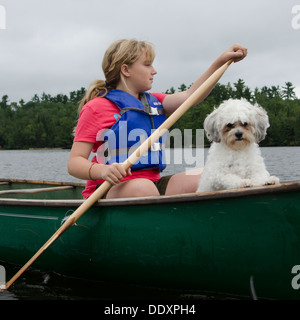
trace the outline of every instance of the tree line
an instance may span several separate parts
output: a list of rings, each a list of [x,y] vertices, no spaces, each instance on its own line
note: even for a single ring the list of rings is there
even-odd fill
[[[0,149],[56,148],[63,148],[68,149],[72,146],[73,137],[72,133],[78,117],[77,110],[78,104],[85,93],[85,88],[70,92],[69,95],[61,94],[54,96],[44,93],[39,97],[36,93],[31,100],[26,103],[23,99],[18,102],[10,102],[8,95],[3,95],[0,104]],[[194,135],[197,129],[203,128],[203,121],[210,112],[223,101],[232,98],[237,99],[244,98],[253,103],[257,102],[268,111],[271,126],[268,130],[267,138],[260,144],[264,146],[300,146],[300,101],[296,96],[292,82],[287,82],[281,87],[277,86],[257,88],[253,91],[247,86],[243,80],[239,79],[236,83],[226,85],[218,83],[208,97],[198,106],[192,108],[182,116],[171,129],[178,128],[183,132],[184,129],[193,129]],[[183,83],[177,90],[172,87],[165,92],[172,93],[186,90],[187,86]]]
[[[283,87],[276,86],[257,88],[252,91],[241,78],[237,82],[232,85],[229,83],[225,85],[218,83],[208,97],[199,105],[188,110],[177,122],[172,128],[178,128],[183,132],[184,128],[192,128],[195,135],[196,129],[203,128],[203,122],[206,116],[210,113],[225,100],[231,99],[239,99],[244,98],[253,103],[257,103],[263,107],[268,113],[270,123],[270,127],[267,131],[267,138],[259,144],[262,146],[300,146],[300,102],[295,93],[295,88],[291,82],[286,82]],[[177,89],[182,92],[188,88],[183,84]],[[173,87],[166,92],[169,93],[177,92]],[[209,143],[205,136],[205,145],[208,147]],[[194,135],[193,144],[196,139]]]

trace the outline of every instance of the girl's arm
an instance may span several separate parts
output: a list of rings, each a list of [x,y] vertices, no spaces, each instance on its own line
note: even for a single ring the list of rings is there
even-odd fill
[[[86,180],[105,180],[114,185],[118,184],[127,174],[121,164],[117,163],[110,165],[99,164],[97,163],[94,164],[88,160],[90,154],[94,143],[82,142],[74,142],[70,154],[68,164],[68,170],[69,174],[79,179]],[[128,174],[131,174],[130,169]]]
[[[215,71],[228,61],[232,59],[237,62],[245,58],[247,54],[247,48],[239,44],[235,44],[218,57],[205,73],[200,76],[193,84],[190,88],[185,91],[172,94],[166,96],[163,102],[163,106],[165,110],[167,115],[169,115],[175,111],[185,100],[205,82]],[[206,96],[203,97],[195,103],[197,104],[204,100],[208,96],[210,92],[207,92]],[[239,49],[243,52],[238,52]]]

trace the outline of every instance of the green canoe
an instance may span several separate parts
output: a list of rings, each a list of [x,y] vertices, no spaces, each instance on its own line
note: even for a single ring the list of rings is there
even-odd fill
[[[300,299],[300,193],[300,180],[275,186],[173,196],[104,200],[99,201],[87,212],[34,262],[33,267],[43,270],[86,279],[134,284],[193,292],[206,292],[245,296],[250,296],[250,281],[255,290],[258,298],[282,299]],[[0,179],[0,260],[23,266],[55,232],[72,212],[82,203],[81,194],[83,186],[78,184]]]

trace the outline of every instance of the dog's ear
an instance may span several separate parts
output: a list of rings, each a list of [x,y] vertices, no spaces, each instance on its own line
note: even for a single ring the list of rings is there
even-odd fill
[[[217,117],[218,119],[217,113],[217,109],[215,109],[212,113],[207,116],[204,122],[204,129],[206,132],[207,137],[209,141],[219,142],[221,141],[221,137],[219,131],[217,127]]]
[[[269,119],[266,111],[261,106],[256,103],[254,106],[254,108],[255,116],[254,114],[255,119],[254,123],[255,131],[254,135],[257,143],[258,143],[264,139],[267,133],[266,134],[267,129],[270,125],[269,123]]]

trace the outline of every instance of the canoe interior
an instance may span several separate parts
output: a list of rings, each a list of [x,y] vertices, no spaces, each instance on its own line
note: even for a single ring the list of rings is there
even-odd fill
[[[84,188],[84,185],[77,183],[54,182],[46,181],[19,180],[4,179],[0,179],[0,198],[25,199],[53,200],[76,199],[82,199],[82,192]]]
[[[78,206],[83,202],[82,197],[82,191],[86,188],[84,184],[68,182],[36,181],[31,180],[9,179],[0,179],[0,200],[11,199],[13,204],[26,205],[39,205],[39,199],[44,207],[45,205],[54,206],[71,206],[69,205]],[[157,202],[162,203],[172,203],[192,201],[213,200],[225,198],[233,198],[246,197],[258,195],[284,193],[293,191],[300,192],[300,180],[280,184],[275,186],[265,186],[254,188],[249,188],[230,190],[223,190],[215,192],[185,194],[170,196],[159,196],[139,198],[115,199],[98,201],[95,206],[109,206],[138,205],[149,205]],[[31,193],[26,192],[14,193],[5,192],[11,190],[46,189],[48,188],[57,189],[56,191],[36,192],[34,191]],[[60,190],[64,186],[69,188],[65,190]],[[17,202],[13,202],[14,198]],[[34,200],[32,203],[30,200]],[[0,203],[4,203],[2,200]]]

